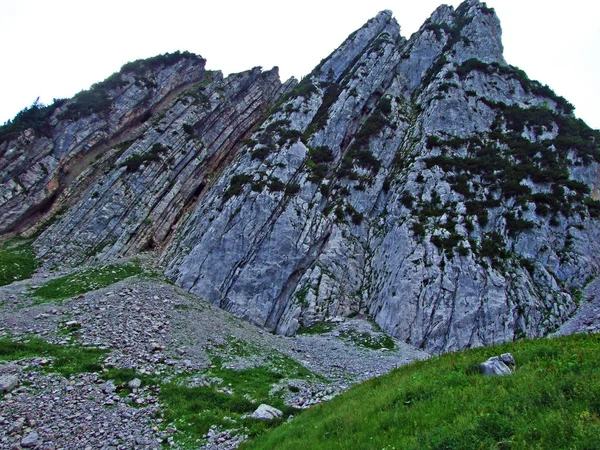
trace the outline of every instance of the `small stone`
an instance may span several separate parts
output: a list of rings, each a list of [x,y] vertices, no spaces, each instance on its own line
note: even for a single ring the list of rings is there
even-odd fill
[[[135,378],[130,381],[129,380],[128,387],[131,389],[136,389],[140,387],[141,385],[141,381],[139,378]]]
[[[25,418],[21,417],[14,422],[13,423],[9,428],[8,432],[10,433],[8,434],[17,433],[21,431],[23,427],[25,422]]]
[[[0,392],[9,392],[13,390],[18,384],[19,381],[18,376],[10,374],[8,375],[4,375],[0,376]]]
[[[251,416],[252,418],[260,420],[271,420],[282,416],[283,412],[269,405],[265,404],[261,404],[255,411]]]
[[[485,362],[480,365],[483,374],[486,375],[499,376],[510,375],[513,373],[508,366],[496,356],[490,358]]]
[[[111,394],[116,391],[116,387],[113,382],[114,381],[109,381],[105,383],[103,387],[103,392],[107,394]]]
[[[31,448],[36,447],[40,445],[40,441],[37,432],[33,431],[24,436],[21,442],[21,446],[25,448]]]
[[[148,346],[149,351],[155,352],[163,349],[163,346],[155,342],[151,342]]]

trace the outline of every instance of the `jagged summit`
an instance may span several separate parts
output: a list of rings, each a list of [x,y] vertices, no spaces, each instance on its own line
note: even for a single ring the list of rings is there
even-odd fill
[[[264,72],[259,68],[228,76],[204,70],[203,63],[185,57],[154,72],[135,76],[108,97],[108,107],[66,119],[53,112],[50,128],[24,129],[0,143],[3,175],[0,203],[3,231],[28,228],[42,217],[55,220],[34,243],[46,266],[99,261],[153,250],[175,283],[248,320],[284,335],[316,322],[353,315],[371,316],[384,330],[408,342],[436,352],[546,334],[561,324],[576,310],[582,286],[597,275],[599,267],[598,134],[572,115],[572,105],[504,60],[500,23],[494,11],[478,1],[466,1],[455,9],[442,5],[409,40],[401,37],[399,25],[389,11],[383,11],[350,36],[299,83],[292,79],[282,84],[276,69]]]

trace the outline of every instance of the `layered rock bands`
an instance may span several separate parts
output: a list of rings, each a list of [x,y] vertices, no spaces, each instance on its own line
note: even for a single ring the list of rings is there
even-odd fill
[[[357,31],[301,81],[280,82],[277,69],[265,72],[258,68],[226,77],[205,70],[202,58],[188,54],[169,55],[129,64],[108,80],[93,87],[106,101],[104,108],[85,108],[85,92],[52,108],[43,127],[28,128],[0,143],[1,163],[0,220],[2,232],[36,230],[54,220],[34,242],[39,256],[47,266],[108,259],[152,249],[158,252],[168,278],[236,315],[281,334],[293,334],[301,327],[336,316],[369,315],[388,333],[430,351],[439,352],[546,334],[564,322],[576,310],[582,286],[597,275],[599,265],[598,190],[599,134],[574,117],[569,103],[504,60],[500,24],[495,12],[476,0],[467,0],[456,9],[442,5],[410,39],[404,39],[391,12],[383,11]]]

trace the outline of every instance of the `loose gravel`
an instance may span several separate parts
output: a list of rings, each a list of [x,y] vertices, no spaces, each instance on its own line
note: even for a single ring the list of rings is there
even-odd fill
[[[50,343],[69,345],[73,343],[108,350],[103,367],[131,368],[137,372],[169,379],[179,374],[196,375],[199,385],[214,382],[200,373],[210,367],[212,357],[219,355],[227,368],[239,369],[262,365],[274,354],[286,355],[319,376],[321,381],[288,380],[282,385],[273,385],[273,392],[281,392],[287,403],[298,408],[304,408],[328,400],[356,383],[385,373],[412,360],[427,358],[427,354],[398,341],[394,350],[362,348],[339,331],[353,328],[362,333],[368,330],[380,335],[367,320],[353,319],[336,324],[330,332],[321,335],[277,336],[250,324],[166,282],[137,276],[102,289],[59,302],[36,305],[30,293],[47,279],[48,275],[39,275],[35,278],[0,288],[0,337],[22,338],[39,337]],[[137,386],[125,397],[116,394],[114,385],[105,381],[96,373],[83,373],[66,378],[42,369],[53,362],[39,357],[0,363],[0,374],[19,377],[17,387],[0,397],[0,448],[5,449],[31,448],[46,449],[159,449],[165,443],[176,446],[172,436],[176,431],[162,423],[157,386]],[[220,449],[236,448],[244,438],[242,434],[214,427],[205,437],[203,448]]]

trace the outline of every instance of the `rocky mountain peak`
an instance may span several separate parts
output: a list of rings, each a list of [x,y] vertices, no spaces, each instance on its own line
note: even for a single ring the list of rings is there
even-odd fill
[[[322,61],[313,71],[309,76],[320,82],[325,82],[338,79],[365,50],[377,39],[389,39],[396,43],[400,38],[400,27],[389,10],[383,10],[367,22],[358,30],[354,32],[330,55]]]
[[[403,340],[435,352],[546,334],[564,322],[576,310],[581,287],[600,270],[600,203],[596,199],[600,135],[573,117],[570,103],[503,60],[500,26],[496,13],[478,1],[466,1],[455,9],[442,5],[408,41],[400,36],[400,27],[389,11],[383,11],[352,34],[298,84],[293,78],[282,84],[276,68],[265,72],[258,68],[228,76],[204,70],[202,61],[180,57],[174,66],[130,82],[119,97],[110,97],[108,108],[69,119],[58,115],[54,128],[23,132],[2,142],[3,185],[0,213],[5,231],[28,226],[43,216],[56,220],[34,243],[46,266],[98,261],[153,251],[174,283],[239,316],[278,333],[290,335],[317,322],[357,315],[372,317],[382,329]]]

